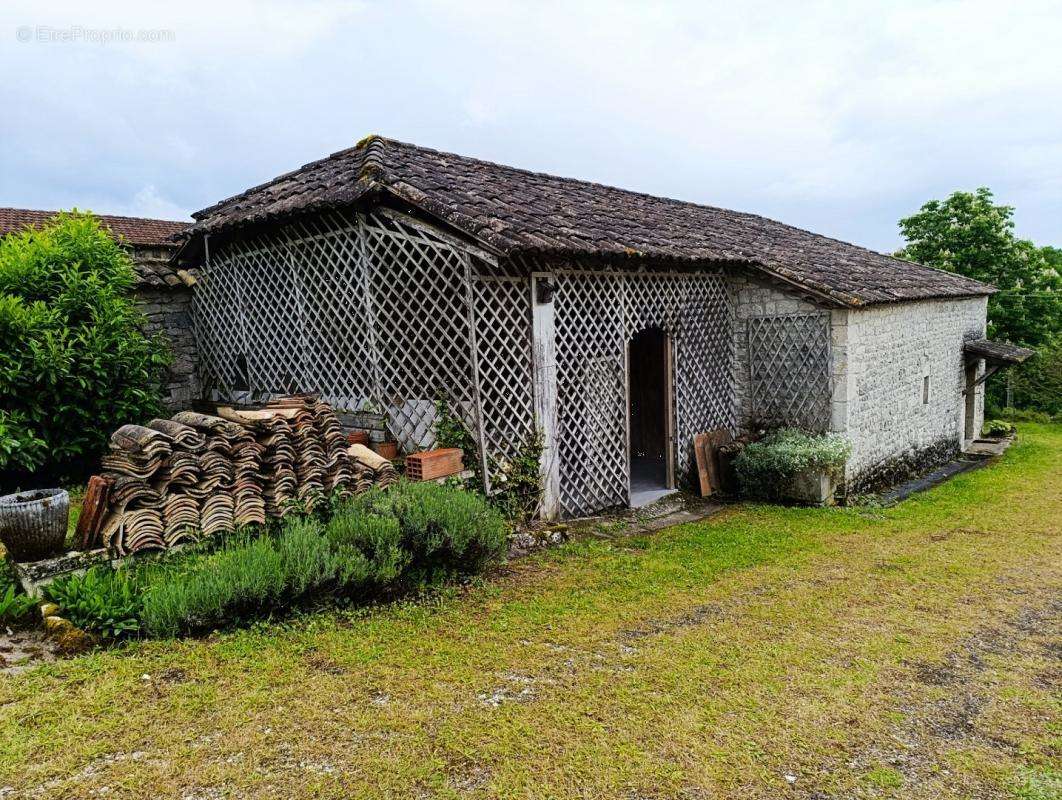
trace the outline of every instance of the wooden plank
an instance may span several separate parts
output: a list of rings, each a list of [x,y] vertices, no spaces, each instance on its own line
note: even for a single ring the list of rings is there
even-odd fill
[[[88,483],[75,533],[75,540],[81,542],[81,550],[88,550],[98,546],[97,539],[99,534],[102,521],[106,511],[113,479],[108,477],[96,475],[91,477]]]
[[[697,466],[700,490],[700,495],[707,498],[712,492],[712,486],[708,466],[709,459],[707,450],[708,438],[708,433],[694,434],[693,440],[694,450]]]
[[[705,453],[705,460],[710,484],[712,491],[722,491],[725,483],[722,472],[719,455],[719,448],[733,440],[729,430],[720,428],[710,431],[706,434]]]
[[[538,283],[542,281],[555,282],[555,277],[550,273],[533,272],[530,286],[532,314],[534,402],[536,425],[542,436],[541,476],[543,491],[540,512],[543,519],[549,520],[557,518],[560,511],[560,465],[558,453],[557,406],[557,372],[554,309],[554,301],[538,303]]]

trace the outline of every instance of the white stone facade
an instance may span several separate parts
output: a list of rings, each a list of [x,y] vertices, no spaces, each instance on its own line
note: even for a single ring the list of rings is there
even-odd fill
[[[844,434],[852,443],[852,453],[845,473],[849,491],[860,491],[891,482],[950,457],[963,446],[966,411],[966,366],[963,355],[963,340],[985,336],[987,297],[978,297],[906,302],[852,310],[824,308],[779,288],[742,278],[734,278],[735,302],[735,398],[739,428],[747,429],[756,421],[750,394],[749,320],[754,317],[820,313],[829,316],[829,365],[805,376],[810,392],[826,386],[830,394],[829,419],[823,418],[818,428]],[[972,428],[979,431],[983,420],[983,386],[976,387]],[[977,375],[983,374],[983,363],[977,367]]]
[[[854,447],[845,476],[850,484],[873,482],[875,470],[883,470],[891,461],[900,467],[905,460],[916,466],[920,453],[958,451],[963,445],[965,421],[965,363],[963,355],[963,340],[985,336],[987,297],[897,303],[846,312],[847,325],[835,327],[835,343],[845,342],[848,363],[837,389],[837,398],[844,398],[843,428]],[[983,420],[983,385],[976,387],[973,429],[979,431]]]
[[[824,418],[820,427],[824,430],[843,432],[845,428],[845,399],[836,396],[836,386],[843,382],[844,372],[847,366],[844,336],[848,312],[826,309],[779,288],[741,276],[731,278],[735,299],[734,343],[735,359],[734,385],[735,389],[736,415],[741,429],[747,429],[754,420],[755,413],[750,395],[751,375],[752,368],[748,343],[749,320],[755,317],[783,316],[797,314],[820,314],[829,317],[829,368],[819,376],[805,376],[822,384],[822,390],[831,396],[829,419]]]

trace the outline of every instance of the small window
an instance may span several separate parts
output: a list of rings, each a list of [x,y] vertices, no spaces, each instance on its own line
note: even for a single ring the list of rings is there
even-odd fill
[[[923,385],[922,400],[923,404],[928,404],[930,395],[930,376],[926,375],[923,379]]]

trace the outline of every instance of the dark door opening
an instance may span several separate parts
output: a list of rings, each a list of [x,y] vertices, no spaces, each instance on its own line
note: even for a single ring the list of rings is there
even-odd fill
[[[667,493],[673,485],[671,458],[670,349],[667,335],[661,330],[653,328],[636,333],[629,344],[629,399],[631,475],[631,506],[637,506],[652,502]]]
[[[964,438],[969,441],[977,438],[979,431],[976,430],[976,385],[978,366],[976,362],[965,366],[965,385],[964,400],[965,404],[964,413]]]

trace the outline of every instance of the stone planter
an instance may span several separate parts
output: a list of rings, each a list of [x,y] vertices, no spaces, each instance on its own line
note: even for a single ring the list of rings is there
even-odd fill
[[[794,475],[786,492],[787,499],[806,505],[820,506],[834,505],[834,495],[838,484],[832,475],[816,470],[805,470]]]
[[[67,531],[69,512],[69,495],[64,489],[45,489],[24,492],[0,497],[0,538],[14,561],[34,560],[54,555],[62,551]]]

